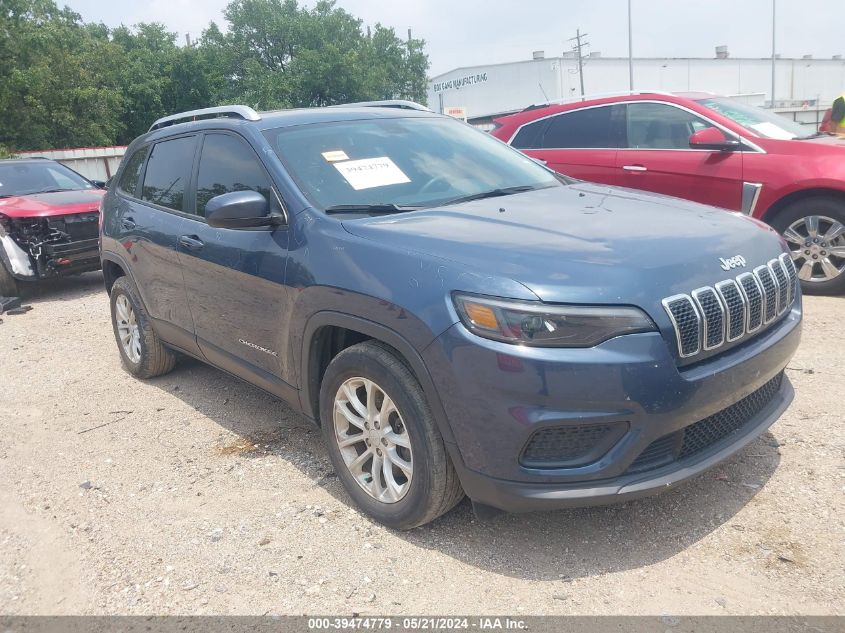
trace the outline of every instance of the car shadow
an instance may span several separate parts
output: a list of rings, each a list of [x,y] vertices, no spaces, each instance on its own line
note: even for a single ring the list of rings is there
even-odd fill
[[[430,524],[408,532],[390,532],[416,546],[438,551],[462,562],[501,575],[534,580],[571,579],[646,567],[678,554],[719,528],[750,502],[777,469],[780,459],[777,441],[771,433],[766,433],[738,454],[712,470],[662,495],[617,505],[518,515],[503,514],[487,521],[477,520],[466,498],[454,510]],[[281,401],[255,387],[193,359],[183,359],[173,373],[150,381],[238,436],[234,442],[208,447],[220,454],[245,459],[278,456],[292,464],[343,504],[353,506],[335,475],[318,428]]]
[[[23,282],[19,283],[21,305],[34,304],[46,301],[61,300],[74,300],[91,294],[100,292],[105,293],[102,273],[98,271],[63,277],[51,278],[36,282]]]

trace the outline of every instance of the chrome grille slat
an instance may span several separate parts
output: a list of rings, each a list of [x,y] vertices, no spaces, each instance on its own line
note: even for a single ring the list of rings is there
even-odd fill
[[[698,307],[703,320],[703,332],[702,336],[703,346],[705,350],[715,349],[724,343],[725,310],[715,290],[709,287],[693,290],[692,295]]]
[[[798,281],[798,277],[796,268],[792,259],[788,254],[784,253],[779,258],[780,263],[787,277],[789,289],[787,302],[791,306],[795,299]]]
[[[731,342],[739,339],[745,334],[746,328],[746,313],[748,309],[745,298],[735,280],[726,280],[716,284],[715,288],[721,299],[726,309],[726,341]]]
[[[679,355],[684,358],[695,355],[701,351],[701,317],[695,304],[688,295],[676,295],[663,300],[663,305],[674,327],[677,339]]]
[[[778,304],[777,315],[781,314],[788,308],[788,296],[789,292],[788,283],[788,279],[782,267],[780,260],[773,260],[767,264],[774,277],[778,287]]]
[[[778,289],[773,275],[767,264],[754,269],[753,273],[759,282],[763,292],[764,318],[762,323],[769,324],[777,315]]]
[[[746,300],[747,306],[746,324],[745,333],[748,334],[754,333],[762,327],[764,314],[763,295],[762,287],[756,277],[751,273],[743,273],[737,277],[741,289]]]
[[[796,269],[790,257],[785,254],[736,277],[718,282],[714,287],[706,286],[692,291],[690,295],[680,294],[664,299],[662,303],[672,323],[680,357],[687,358],[721,347],[727,342],[735,342],[756,332],[773,321],[792,306],[798,294],[799,283]]]

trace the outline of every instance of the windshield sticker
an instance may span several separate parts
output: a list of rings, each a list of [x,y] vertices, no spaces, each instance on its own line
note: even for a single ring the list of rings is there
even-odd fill
[[[770,138],[780,140],[790,140],[795,138],[795,135],[788,131],[771,122],[762,122],[749,126],[756,131]]]
[[[355,190],[360,190],[396,184],[412,182],[389,157],[378,157],[335,163],[334,166]]]
[[[342,150],[333,150],[329,151],[322,152],[322,155],[327,162],[332,162],[343,161],[350,160],[346,153]]]

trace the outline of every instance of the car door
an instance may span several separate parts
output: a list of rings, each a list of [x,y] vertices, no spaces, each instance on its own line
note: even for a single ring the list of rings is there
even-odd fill
[[[126,260],[147,311],[154,320],[156,329],[165,340],[188,351],[196,351],[192,322],[177,254],[177,239],[184,231],[187,220],[181,215],[185,202],[185,195],[191,176],[197,141],[196,135],[187,135],[159,141],[139,149],[129,159],[117,188],[117,210],[109,230],[120,245],[121,254]]]
[[[288,295],[284,281],[287,259],[288,235],[287,226],[246,229],[211,228],[205,221],[205,205],[215,196],[239,190],[253,190],[263,194],[270,204],[271,213],[283,214],[283,209],[271,180],[256,154],[243,138],[233,133],[216,131],[204,134],[194,176],[193,215],[189,225],[179,237],[178,251],[199,347],[208,360],[221,367],[256,382],[276,393],[285,388],[279,381],[287,355],[281,347],[283,336],[278,325],[286,309]]]
[[[611,104],[568,111],[541,119],[522,127],[511,142],[513,146],[558,172],[576,178],[604,184],[619,184],[620,176],[616,167],[616,155],[621,139],[621,130],[623,110],[619,107]]]
[[[694,149],[690,147],[689,138],[696,131],[715,125],[711,122],[686,109],[672,104],[648,101],[631,103],[625,105],[625,144],[617,154],[617,169],[623,186],[675,196],[732,210],[740,210],[742,206],[743,182],[743,152]]]

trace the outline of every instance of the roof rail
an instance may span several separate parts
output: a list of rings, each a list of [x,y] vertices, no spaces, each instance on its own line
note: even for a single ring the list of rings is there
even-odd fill
[[[229,106],[220,106],[194,110],[180,113],[160,118],[153,123],[149,130],[151,131],[181,122],[192,120],[202,117],[215,118],[215,117],[230,118],[238,118],[250,121],[257,121],[262,120],[260,116],[252,107],[241,105],[231,105]]]
[[[405,109],[420,111],[432,112],[428,107],[409,100],[391,99],[393,100],[387,100],[365,101],[334,105],[329,107],[336,107],[340,108],[351,107],[383,107]]]
[[[576,96],[532,104],[522,110],[524,111],[554,105],[564,104],[603,98],[643,95],[654,94],[672,97],[673,93],[660,90],[636,90],[634,91],[621,91],[589,94],[581,96]]]

